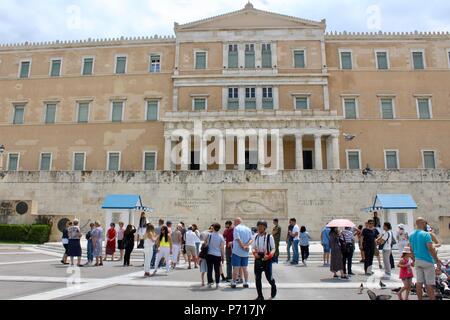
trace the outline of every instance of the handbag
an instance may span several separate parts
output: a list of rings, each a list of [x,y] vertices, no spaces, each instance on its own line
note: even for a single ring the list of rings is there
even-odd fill
[[[388,237],[385,242],[379,245],[378,249],[381,251],[383,250],[385,244],[386,244],[390,237],[390,231],[388,231]],[[391,245],[392,247],[392,244]]]
[[[204,259],[205,259],[208,253],[209,247],[209,243],[212,235],[209,235],[208,240],[208,242],[207,243],[203,243],[203,244],[200,251],[199,256],[199,258]]]

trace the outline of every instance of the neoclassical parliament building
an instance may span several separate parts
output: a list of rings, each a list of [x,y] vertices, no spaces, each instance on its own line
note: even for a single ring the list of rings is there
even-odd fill
[[[4,171],[50,172],[57,171],[85,172],[212,171],[254,171],[274,168],[280,171],[308,171],[353,170],[359,174],[367,166],[373,170],[386,172],[410,169],[450,169],[450,34],[442,32],[326,32],[326,20],[315,21],[259,10],[249,3],[243,9],[190,23],[174,25],[174,36],[160,36],[12,44],[0,44],[0,143],[5,148],[0,165]]]

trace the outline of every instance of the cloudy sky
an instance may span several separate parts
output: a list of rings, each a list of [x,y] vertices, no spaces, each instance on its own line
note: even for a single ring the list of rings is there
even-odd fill
[[[247,0],[38,0],[0,0],[0,43],[12,43],[30,41],[62,40],[127,36],[173,35],[173,22],[185,23],[243,8]],[[314,20],[327,19],[328,31],[416,31],[450,31],[450,1],[445,0],[311,0],[252,0],[253,5],[257,8]]]

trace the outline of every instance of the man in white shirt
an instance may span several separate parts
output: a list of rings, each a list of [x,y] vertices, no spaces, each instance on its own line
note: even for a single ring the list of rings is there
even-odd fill
[[[390,258],[392,251],[392,246],[393,234],[391,225],[388,221],[383,224],[383,232],[379,238],[377,239],[377,243],[382,246],[382,250],[384,269],[385,270],[384,279],[390,279],[391,273],[391,267]]]
[[[290,223],[294,226],[291,232],[291,235],[293,239],[293,245],[292,243],[293,251],[293,257],[291,263],[291,264],[296,265],[299,263],[299,239],[300,229],[297,223],[295,218],[291,218],[290,221]]]
[[[196,242],[200,242],[200,240],[196,233],[192,230],[192,226],[191,228],[190,226],[184,235],[185,247],[186,253],[188,257],[188,269],[191,269],[191,261],[195,262],[194,263],[194,267],[197,268],[197,255]]]
[[[267,228],[267,221],[258,221],[257,226],[258,232],[255,238],[252,252],[255,258],[254,270],[255,276],[255,282],[258,295],[257,300],[264,300],[262,289],[262,273],[264,272],[267,280],[271,286],[271,299],[275,298],[277,291],[275,281],[273,277],[272,270],[272,259],[274,255],[276,250],[274,238],[271,234],[266,232]]]

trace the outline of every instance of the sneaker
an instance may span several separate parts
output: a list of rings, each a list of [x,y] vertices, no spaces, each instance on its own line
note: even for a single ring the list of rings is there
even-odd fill
[[[217,282],[215,288],[218,289],[219,288],[219,284]]]
[[[264,299],[264,297],[263,296],[259,296],[254,300],[259,301],[263,301]]]
[[[245,288],[249,288],[249,284],[248,283],[244,283],[243,286]]]
[[[236,284],[234,283],[232,283],[231,286],[232,289],[236,289]]]

